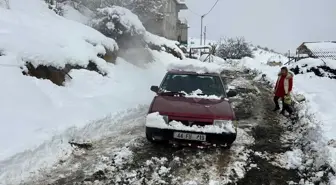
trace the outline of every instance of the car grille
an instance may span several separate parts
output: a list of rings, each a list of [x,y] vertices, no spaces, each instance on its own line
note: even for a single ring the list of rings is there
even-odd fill
[[[173,119],[169,119],[169,123],[170,121],[174,121],[181,122],[183,125],[188,126],[194,126],[192,125],[201,126],[210,125],[213,123],[209,122],[205,122],[193,121],[177,120]]]

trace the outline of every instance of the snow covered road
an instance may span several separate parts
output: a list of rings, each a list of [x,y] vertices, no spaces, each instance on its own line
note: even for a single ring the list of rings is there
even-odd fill
[[[190,147],[174,147],[163,145],[153,145],[146,141],[144,133],[144,122],[148,107],[144,106],[138,108],[126,115],[115,127],[116,131],[100,140],[94,142],[91,148],[74,150],[70,158],[60,162],[50,170],[43,170],[39,176],[31,179],[23,184],[41,184],[61,185],[84,184],[155,184],[190,185],[209,184],[213,185],[232,184],[287,184],[291,182],[299,182],[300,178],[297,170],[293,169],[295,162],[295,151],[290,158],[286,157],[291,148],[291,140],[284,140],[285,124],[292,124],[284,118],[271,111],[273,107],[271,93],[268,87],[259,82],[252,81],[256,74],[247,72],[227,71],[223,74],[228,82],[239,90],[239,95],[231,100],[236,110],[237,117],[240,119],[237,139],[230,149],[209,148],[201,149]]]

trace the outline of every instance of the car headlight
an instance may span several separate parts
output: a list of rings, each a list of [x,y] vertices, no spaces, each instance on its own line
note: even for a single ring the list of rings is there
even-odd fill
[[[233,122],[230,120],[214,120],[213,122],[213,126],[214,125],[221,127],[225,127]]]

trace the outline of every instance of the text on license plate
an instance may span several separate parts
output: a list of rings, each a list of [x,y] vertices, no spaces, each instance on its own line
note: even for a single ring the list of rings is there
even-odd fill
[[[174,138],[178,139],[191,140],[202,141],[206,141],[206,135],[204,134],[196,134],[188,133],[178,132],[174,132]]]

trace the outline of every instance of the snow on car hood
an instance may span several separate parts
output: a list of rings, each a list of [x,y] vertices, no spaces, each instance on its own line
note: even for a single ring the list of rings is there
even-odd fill
[[[146,116],[146,127],[175,130],[184,131],[200,132],[205,133],[214,133],[218,134],[225,133],[236,133],[236,130],[233,123],[231,123],[233,122],[228,120],[226,124],[221,126],[222,127],[215,125],[197,126],[196,125],[190,126],[186,126],[182,124],[183,123],[177,121],[173,121],[169,122],[169,124],[165,122],[164,118],[157,112],[153,112],[155,113],[151,113]]]

